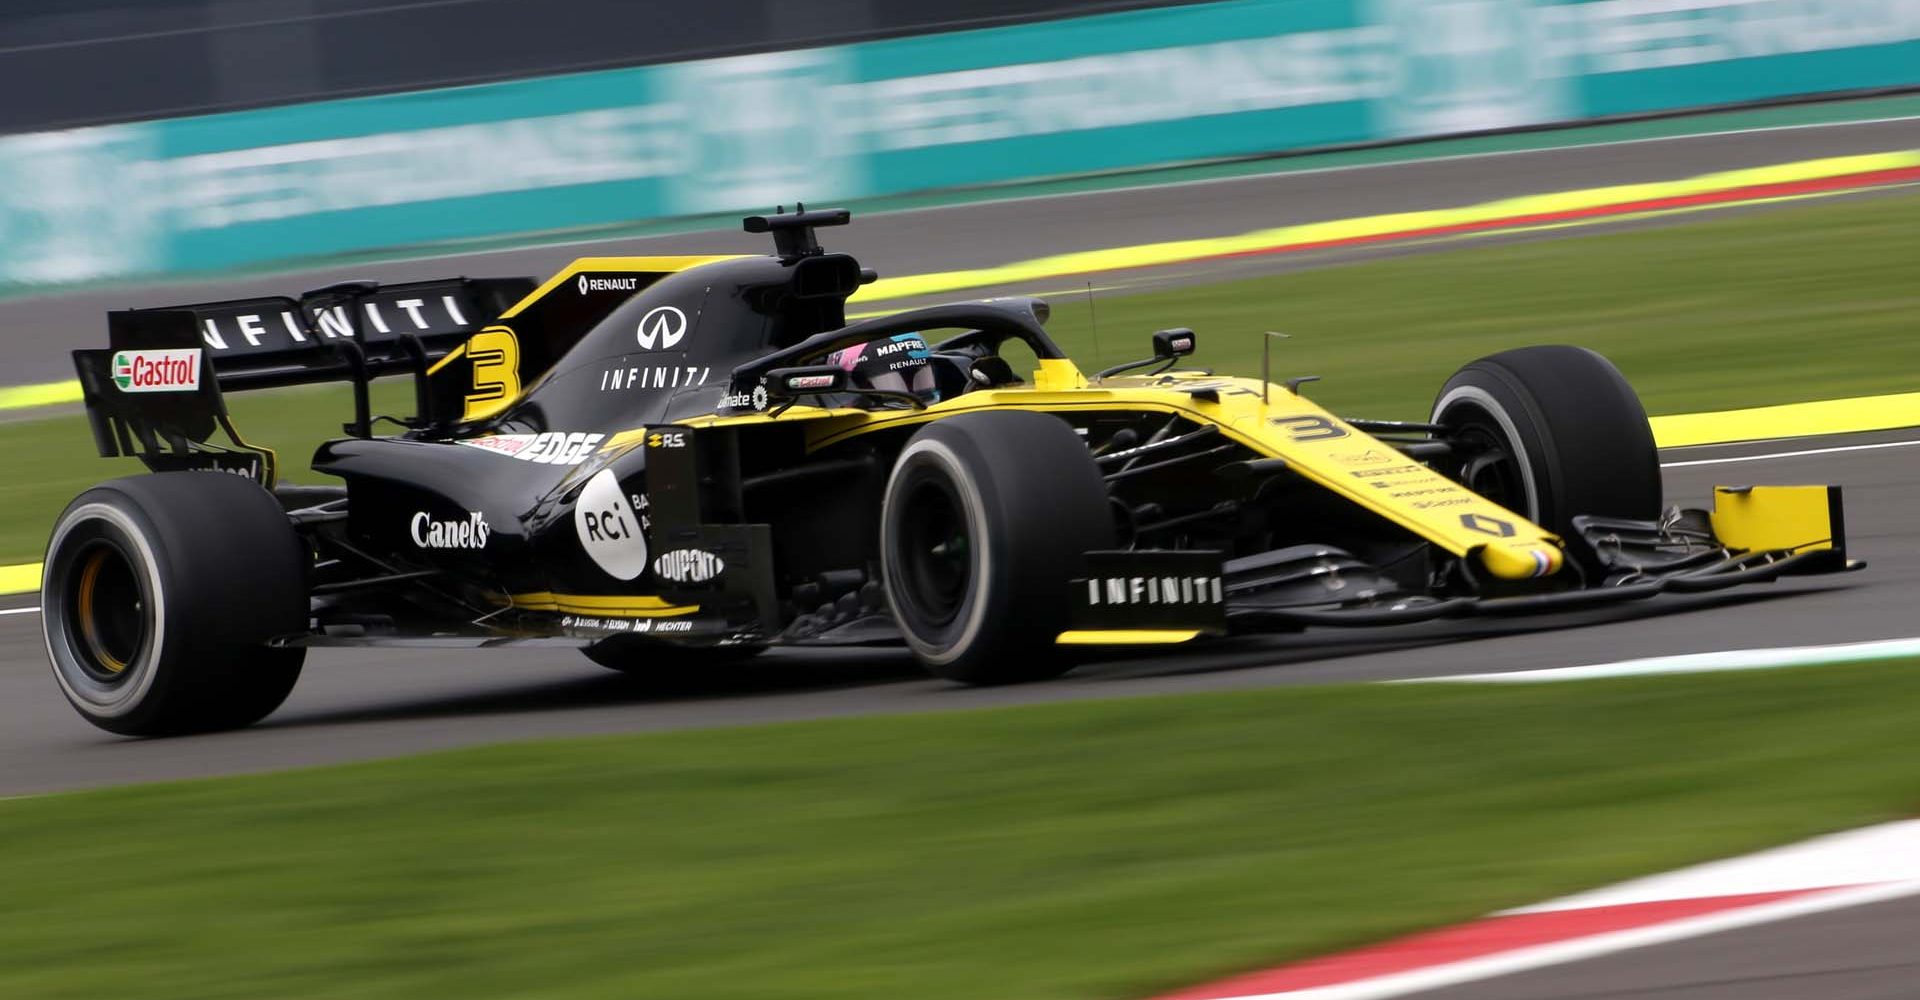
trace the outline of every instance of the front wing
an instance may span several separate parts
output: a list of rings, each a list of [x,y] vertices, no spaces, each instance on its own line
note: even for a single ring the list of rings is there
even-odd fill
[[[1835,573],[1865,568],[1846,554],[1841,489],[1829,486],[1717,487],[1712,511],[1672,509],[1658,522],[1586,516],[1573,519],[1577,537],[1566,541],[1587,553],[1586,569],[1564,575],[1556,588],[1513,593],[1509,587],[1493,587],[1478,593],[1421,593],[1408,591],[1381,570],[1331,545],[1301,545],[1231,560],[1212,552],[1119,552],[1090,554],[1091,575],[1071,583],[1074,600],[1073,626],[1056,640],[1061,645],[1153,644],[1179,642],[1205,635],[1299,629],[1306,626],[1368,627],[1443,619],[1553,612],[1673,594],[1701,593],[1786,577]]]

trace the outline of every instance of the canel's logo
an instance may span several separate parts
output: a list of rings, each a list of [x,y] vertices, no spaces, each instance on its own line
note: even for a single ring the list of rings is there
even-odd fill
[[[492,530],[481,513],[469,511],[465,520],[436,521],[428,512],[416,512],[410,523],[410,534],[415,546],[424,549],[485,549]]]
[[[686,333],[687,319],[682,311],[672,306],[660,306],[649,311],[640,321],[637,332],[638,345],[644,350],[671,349],[681,341]]]

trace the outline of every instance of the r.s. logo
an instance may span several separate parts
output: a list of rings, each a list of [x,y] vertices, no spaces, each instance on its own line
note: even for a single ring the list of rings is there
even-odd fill
[[[618,580],[634,580],[648,568],[648,549],[638,516],[611,469],[603,469],[589,480],[577,499],[574,512],[577,532],[582,548],[603,571]]]

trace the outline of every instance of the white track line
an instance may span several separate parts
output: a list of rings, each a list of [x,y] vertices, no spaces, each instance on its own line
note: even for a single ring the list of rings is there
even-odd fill
[[[1671,900],[1728,897],[1761,893],[1820,891],[1897,882],[1920,883],[1920,820],[1903,820],[1816,837],[1810,840],[1624,882],[1534,905],[1502,911],[1498,916],[1613,907]]]
[[[31,607],[0,609],[0,616],[37,613],[41,610],[38,606]]]
[[[1920,440],[1902,441],[1840,446],[1724,458],[1692,460],[1661,463],[1661,469],[1748,462],[1900,447],[1920,446]],[[1716,447],[1725,445],[1713,445],[1704,447]]]
[[[1489,673],[1464,674],[1397,680],[1384,683],[1530,683],[1747,670],[1756,670],[1867,662],[1920,656],[1920,636],[1847,644],[1717,651],[1635,659],[1599,664]]]
[[[1836,890],[1656,925],[1521,949],[1500,954],[1335,986],[1239,998],[1235,1000],[1382,1000],[1667,943],[1814,914],[1920,895],[1920,881],[1891,883]]]

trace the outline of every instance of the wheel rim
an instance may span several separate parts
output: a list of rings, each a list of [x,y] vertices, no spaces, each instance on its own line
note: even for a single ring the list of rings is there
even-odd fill
[[[958,496],[945,482],[924,477],[910,486],[900,521],[899,553],[902,569],[901,590],[917,617],[933,625],[944,626],[954,621],[963,607],[973,579],[973,544],[967,518]]]
[[[1488,415],[1469,405],[1463,405],[1448,414],[1446,422],[1454,428],[1452,435],[1457,448],[1468,455],[1455,477],[1458,482],[1476,494],[1509,509],[1531,517],[1536,516],[1535,506],[1528,490],[1526,473],[1508,442],[1502,428]]]
[[[146,602],[133,563],[118,546],[103,540],[91,543],[77,555],[68,600],[74,611],[67,623],[69,643],[81,667],[93,681],[112,687],[126,681],[129,666],[136,662],[150,634]]]
[[[1460,477],[1461,483],[1477,494],[1511,509],[1523,509],[1527,507],[1524,482],[1514,456],[1506,448],[1493,429],[1472,425],[1461,432],[1460,439],[1469,443],[1469,451],[1474,455],[1462,467]]]

